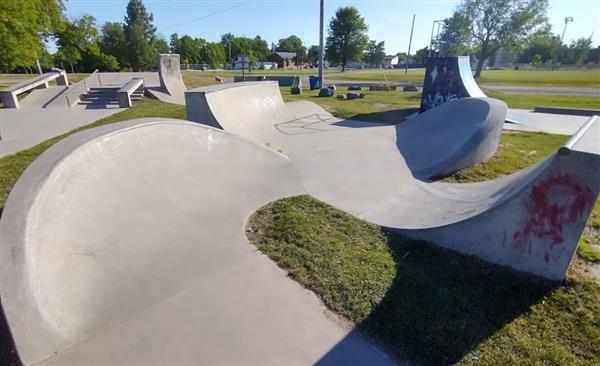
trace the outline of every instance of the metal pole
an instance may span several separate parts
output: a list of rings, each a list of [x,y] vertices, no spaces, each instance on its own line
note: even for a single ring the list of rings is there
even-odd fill
[[[246,55],[244,55],[246,54],[242,55],[242,80],[245,81],[245,65]]]
[[[323,88],[323,71],[324,55],[323,42],[324,20],[324,0],[320,0],[320,22],[319,45],[319,88]]]
[[[410,58],[410,56],[412,41],[414,26],[415,18],[415,14],[413,14],[413,16],[411,30],[408,49],[407,59],[405,67],[405,74],[407,74],[408,70],[408,62]]]
[[[430,40],[429,51],[428,56],[431,57],[432,55],[432,50],[433,38],[434,32],[436,21],[434,20],[432,24],[432,28]]]
[[[569,22],[573,22],[574,20],[574,18],[569,16],[564,19],[565,23],[561,37],[561,44],[562,44],[564,36],[567,26]]]

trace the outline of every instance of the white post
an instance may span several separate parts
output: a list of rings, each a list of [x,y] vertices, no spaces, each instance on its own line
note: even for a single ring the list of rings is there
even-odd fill
[[[411,49],[412,41],[414,26],[415,18],[415,14],[413,14],[413,16],[411,30],[409,42],[407,58],[405,68],[405,74],[407,74],[408,70],[408,61],[409,63]]]

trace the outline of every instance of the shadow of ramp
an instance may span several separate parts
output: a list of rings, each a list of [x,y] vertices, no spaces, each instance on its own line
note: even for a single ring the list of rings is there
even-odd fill
[[[413,114],[419,110],[418,108],[406,108],[404,109],[398,109],[390,110],[368,113],[364,113],[358,114],[352,117],[353,120],[366,121],[374,122],[393,125],[401,123],[405,121],[407,117]]]
[[[387,234],[389,249],[395,261],[396,275],[385,295],[366,318],[357,324],[356,329],[369,340],[394,357],[399,364],[415,364],[449,365],[457,362],[483,342],[521,315],[526,314],[533,305],[537,304],[556,287],[557,283],[523,274],[501,266],[495,265],[472,256],[467,256],[392,234]],[[328,365],[334,363],[357,335],[355,331],[328,352],[318,364]],[[364,364],[371,364],[368,359]]]
[[[4,312],[1,306],[0,308],[0,365],[7,366],[21,366],[22,364],[16,351]]]

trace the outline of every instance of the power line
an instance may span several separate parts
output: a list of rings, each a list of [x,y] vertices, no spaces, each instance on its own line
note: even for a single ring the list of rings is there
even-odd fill
[[[205,15],[201,17],[173,25],[166,27],[162,28],[162,30],[166,30],[174,28],[185,25],[205,19],[209,18],[216,15],[221,14],[234,9],[242,6],[254,1],[255,0],[248,0],[234,5],[230,7],[222,9],[218,11]]]

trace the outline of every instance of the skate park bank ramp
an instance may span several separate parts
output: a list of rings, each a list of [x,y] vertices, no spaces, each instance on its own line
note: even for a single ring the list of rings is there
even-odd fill
[[[490,99],[464,98],[439,106],[399,125],[387,126],[365,122],[337,119],[311,102],[283,103],[277,87],[264,82],[256,83],[224,85],[186,92],[188,118],[213,125],[272,148],[289,157],[309,194],[336,207],[414,238],[421,239],[465,253],[477,255],[489,261],[553,279],[563,278],[596,198],[600,182],[598,123],[590,120],[574,138],[577,144],[530,168],[501,179],[475,184],[445,184],[428,182],[427,178],[443,175],[485,160],[495,153],[506,107],[504,103]],[[570,201],[577,202],[570,212]],[[239,114],[229,112],[232,105]]]
[[[349,141],[357,136],[362,142],[349,146],[350,149],[368,151],[386,146],[392,155],[397,155],[398,147],[415,177],[424,179],[447,175],[455,171],[489,159],[496,152],[507,106],[499,100],[470,98],[427,112],[396,126],[336,118],[317,104],[306,101],[284,103],[277,82],[263,81],[218,85],[194,89],[186,92],[187,115],[189,119],[228,131],[261,144],[267,144],[276,149],[281,149],[296,163],[307,154],[311,146],[322,149],[326,146],[334,147],[341,142],[340,136],[348,136]],[[319,141],[309,145],[304,142],[313,139]],[[379,139],[387,140],[382,144],[377,143]]]
[[[422,113],[433,108],[458,99],[471,97],[482,98],[487,98],[484,92],[480,89],[473,76],[470,63],[470,58],[467,56],[460,56],[456,57],[431,57],[427,59],[425,75],[421,100],[420,112]],[[507,122],[521,124],[526,122],[526,115],[509,109],[505,118]]]
[[[151,95],[160,100],[171,103],[183,105],[185,103],[184,98],[184,94],[187,88],[182,79],[180,67],[180,55],[176,54],[159,54],[157,57],[158,71],[160,86],[156,88],[149,88],[148,91]]]
[[[170,120],[136,120],[87,130],[66,138],[46,151],[28,168],[13,189],[5,207],[0,224],[2,266],[1,301],[19,354],[24,364],[314,364],[325,356],[337,364],[391,364],[387,356],[355,335],[327,311],[315,295],[301,287],[245,239],[244,221],[258,208],[276,199],[306,193],[290,161],[280,154],[230,134],[195,123]]]
[[[339,323],[310,291],[303,289],[245,239],[244,222],[257,208],[280,198],[309,193],[340,207],[363,208],[362,217],[414,237],[552,279],[563,278],[600,188],[600,153],[597,141],[600,126],[591,119],[559,152],[534,166],[498,180],[474,184],[427,183],[413,178],[393,139],[384,134],[364,149],[356,149],[366,137],[359,134],[375,128],[345,128],[350,134],[337,134],[338,145],[329,140],[303,140],[304,145],[331,143],[309,151],[299,164],[274,150],[202,124],[172,120],[137,120],[99,127],[74,134],[48,149],[29,166],[11,191],[0,222],[1,287],[0,298],[18,353],[25,364],[269,364],[314,364],[325,358],[335,364],[390,364],[388,357]],[[381,181],[366,179],[362,190],[381,198],[388,188],[386,180],[403,176],[385,202],[366,205],[367,194],[346,195],[345,175],[333,187],[325,169],[335,169],[337,175],[370,162]],[[331,131],[303,136],[337,135]],[[352,174],[359,176],[366,171],[357,168]],[[322,190],[314,189],[322,180]]]

